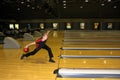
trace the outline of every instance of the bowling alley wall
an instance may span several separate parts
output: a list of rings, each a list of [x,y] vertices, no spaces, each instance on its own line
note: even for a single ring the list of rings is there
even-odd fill
[[[37,30],[41,30],[49,28],[56,30],[120,30],[120,19],[41,19],[37,20],[22,20],[18,21],[12,20],[0,20],[0,32],[3,32],[5,30],[15,30],[13,29],[21,30],[25,30],[25,29],[29,31],[30,29],[31,31],[34,30],[32,31]]]

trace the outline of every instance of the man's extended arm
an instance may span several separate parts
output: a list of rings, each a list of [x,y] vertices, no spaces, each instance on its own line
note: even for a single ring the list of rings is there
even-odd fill
[[[37,42],[33,42],[28,44],[24,47],[27,48],[32,45],[35,45],[36,43]]]

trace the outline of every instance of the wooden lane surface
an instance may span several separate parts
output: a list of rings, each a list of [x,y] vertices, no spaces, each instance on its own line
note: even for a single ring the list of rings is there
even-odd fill
[[[75,38],[77,39],[73,38],[74,39],[70,38],[64,38],[63,41],[65,42],[70,41],[74,41],[75,43],[75,41],[79,42],[77,41],[81,42],[79,41],[86,42],[91,42],[95,41],[98,42],[96,41],[100,42],[104,42],[102,41],[109,42],[114,42],[112,41],[116,42],[120,42],[120,39],[110,38],[108,39],[104,38],[98,39],[100,38],[91,38],[93,37],[89,38],[85,37],[86,38]]]
[[[70,31],[64,31],[64,36],[73,35],[92,35],[90,34],[97,36],[95,35],[99,35],[102,36],[100,35],[108,36],[114,36],[112,35],[117,36],[115,35],[119,36],[120,34],[117,33],[120,33],[120,31],[82,31],[78,30],[74,31],[72,30]],[[105,35],[105,34],[106,34],[107,35]]]
[[[120,45],[120,42],[108,42],[104,41],[106,42],[63,42],[63,45]]]
[[[114,42],[116,41],[110,42],[104,41],[100,42],[96,42],[96,41],[89,42],[89,39],[88,41],[78,42],[75,41],[71,42],[66,42],[68,41],[64,42],[63,41],[63,46],[66,47],[89,47],[87,48],[92,47],[98,48],[96,47],[101,48],[102,47],[103,48],[107,47],[105,48],[109,47],[107,48],[120,48],[120,42]],[[117,40],[119,39],[114,39]],[[86,38],[85,40],[87,40]],[[105,38],[104,40],[106,40]]]
[[[102,55],[105,56],[103,55],[108,56],[120,56],[120,50],[62,50],[61,53],[61,55]]]
[[[71,35],[69,36],[64,37],[64,39],[119,39],[120,41],[120,36],[91,36],[93,35],[89,36],[78,36],[72,35],[74,36]]]
[[[100,30],[102,31],[96,30],[65,30],[64,33],[78,33],[82,32],[91,33],[97,32],[98,33],[102,33],[100,32],[105,33],[103,32],[112,33],[110,32],[116,33],[120,32],[119,30]]]
[[[65,45],[62,47],[68,47],[68,48],[70,47],[73,48],[71,47],[76,48],[120,48],[120,45],[89,45],[85,44],[87,45]]]
[[[106,33],[103,35],[97,35],[96,33],[94,34],[83,34],[85,35],[81,34],[70,34],[63,37],[66,38],[79,38],[77,37],[82,38],[86,37],[91,38],[91,37],[94,38],[105,38],[103,37],[109,38],[113,37],[114,38],[120,38],[120,35],[105,35]]]
[[[101,38],[107,39],[111,39],[112,38],[116,39],[120,39],[120,36],[96,36],[90,35],[92,36],[88,35],[90,36],[79,36],[72,35],[64,37],[66,39],[97,39],[95,38],[99,39],[103,39]]]
[[[23,52],[23,47],[27,44],[31,42],[29,41],[23,41],[22,39],[18,40],[22,46],[22,48],[18,49],[3,49],[1,44],[0,49],[0,80],[92,80],[90,79],[94,80],[94,79],[90,78],[81,78],[77,79],[71,78],[56,78],[56,74],[53,74],[53,71],[58,68],[58,65],[60,65],[59,67],[76,67],[71,65],[76,65],[76,63],[72,62],[72,64],[68,63],[69,61],[70,60],[66,60],[67,62],[67,64],[63,63],[63,62],[60,58],[60,64],[59,61],[59,57],[58,57],[62,51],[60,49],[61,45],[62,46],[63,32],[59,32],[55,31],[56,32],[51,33],[47,42],[47,43],[51,48],[54,54],[54,58],[56,62],[57,63],[49,63],[48,60],[48,56],[46,51],[42,49],[42,50],[38,52],[39,53],[35,55],[28,58],[23,59],[25,60],[20,60],[20,57]],[[97,64],[97,66],[94,66],[95,60],[86,61],[91,65],[89,67],[93,68],[98,67],[99,69],[99,65],[101,65],[100,68],[104,68],[104,67],[109,68],[118,68],[119,66],[118,64],[116,67],[116,65],[119,60],[114,59],[112,64],[112,60],[108,60],[108,59],[106,60],[97,60],[98,63]],[[83,68],[88,66],[84,60],[81,60],[78,64],[83,64],[83,66],[75,66],[81,68]],[[95,80],[116,80],[118,79],[110,79],[105,78],[97,79],[95,78]],[[120,55],[116,52],[118,50],[111,52],[112,53],[110,54],[118,55]],[[92,54],[92,51],[88,51],[88,53],[82,51],[82,55],[84,53],[89,54],[91,52]],[[34,49],[34,46],[32,46],[31,45],[30,50]],[[108,55],[111,53],[109,52],[107,52],[106,55]],[[108,64],[109,61],[109,65],[105,65],[104,63]],[[103,67],[102,66],[101,64],[103,64]],[[95,50],[96,52],[98,51],[96,50]],[[105,52],[107,51],[102,51]],[[68,53],[67,51],[66,54]],[[99,63],[100,61],[100,64],[98,64]],[[72,51],[71,49],[70,51]],[[74,51],[73,52],[74,54]],[[76,61],[77,63],[77,60]]]
[[[119,45],[120,43],[120,38],[114,38],[114,36],[109,37],[111,38],[103,37],[102,38],[99,36],[96,38],[95,38],[92,36],[86,36],[74,38],[72,38],[72,36],[69,38],[64,38],[63,40],[63,44],[66,45],[87,45],[85,44],[90,45]],[[119,37],[120,37],[120,36],[119,35]]]
[[[115,38],[116,39],[120,39],[120,33],[119,35],[120,31],[116,32],[108,31],[110,32],[106,31],[100,31],[96,32],[95,30],[95,32],[93,31],[87,32],[83,31],[84,32],[77,31],[73,32],[75,31],[71,32],[73,31],[68,32],[70,31],[66,32],[64,32],[65,34],[64,33],[64,38],[70,38],[68,39],[72,38],[71,39],[77,38],[75,39],[90,39],[90,38],[94,39],[98,38],[96,39],[103,39],[101,38],[108,39]]]
[[[59,59],[58,55],[60,55],[60,50],[62,38],[61,40],[62,36],[63,38],[63,33],[61,32],[52,32],[51,34],[50,32],[49,38],[47,42],[47,43],[51,48],[53,52],[55,61],[56,61],[56,63],[52,63],[48,62],[48,55],[46,50],[42,49],[36,54],[33,56],[27,57],[29,58],[25,58],[22,60],[20,60],[20,57],[23,53],[23,47],[27,44],[31,42],[32,41],[24,41],[21,39],[17,39],[18,41],[22,46],[22,48],[18,49],[4,49],[1,44],[0,51],[0,80],[55,80],[56,78],[56,74],[53,74],[53,71],[58,68],[58,59]],[[36,46],[31,46],[30,49],[31,52],[35,47]]]
[[[62,68],[119,68],[120,70],[120,63],[119,65],[120,59],[112,59],[108,58],[110,59],[106,58],[108,59],[102,58],[90,59],[86,58],[82,59],[84,58],[81,59],[75,58],[74,59],[68,58],[63,58],[65,59],[60,59],[60,63],[59,67]]]
[[[55,80],[120,80],[119,78],[58,78]]]
[[[84,58],[80,59],[76,58],[77,59],[73,58],[75,59],[67,58],[61,58],[60,61],[59,68],[109,68],[107,69],[111,68],[115,68],[117,69],[119,68],[120,70],[120,63],[119,65],[120,59],[116,58],[118,59],[104,58],[92,59]],[[120,51],[120,50],[62,50],[61,53],[61,55],[99,55],[112,56],[110,55],[116,56],[114,55],[119,56],[120,54],[119,55]],[[79,43],[76,42],[76,44],[72,43],[71,45],[71,42],[67,44],[63,44],[63,46],[68,47],[85,47],[92,48],[90,47],[97,48],[95,47],[102,48],[107,48],[105,47],[112,48],[120,48],[119,44],[118,46],[119,43],[117,42],[113,43],[109,42],[111,43],[107,42],[107,43],[103,41],[104,42],[98,43],[100,44],[92,42],[90,43],[84,42],[87,44],[81,43],[83,42]],[[86,40],[101,40],[99,39],[106,40],[108,39],[113,40],[120,40],[119,36],[118,35],[114,37],[110,36],[112,35],[105,36],[107,37],[103,36],[106,34],[103,35],[97,34],[98,35],[101,37],[96,36],[96,33],[95,36],[91,36],[88,34],[84,35],[84,32],[82,36],[83,37],[79,36],[75,37],[76,40],[77,38],[80,39],[82,38],[83,41],[83,39]],[[120,80],[120,78],[58,78],[55,80]],[[69,39],[73,39],[75,34],[70,34],[69,37],[70,35]],[[68,41],[64,42],[66,43]],[[72,35],[73,37],[70,36]],[[79,33],[78,35],[80,35]],[[86,36],[88,37],[85,37]]]
[[[4,50],[0,55],[0,80],[55,80],[53,79],[57,76],[53,74],[54,69],[58,68],[57,67],[57,63],[54,64],[53,62],[53,64],[48,62],[48,60],[46,52],[42,51],[40,51],[44,54],[36,54],[36,55],[29,58],[25,58],[25,59],[21,61],[20,58],[20,54],[24,52],[21,52],[21,50],[17,50],[9,49],[8,50]]]

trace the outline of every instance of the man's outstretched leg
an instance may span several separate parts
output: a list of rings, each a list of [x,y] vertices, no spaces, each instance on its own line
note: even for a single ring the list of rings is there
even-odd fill
[[[49,58],[49,62],[51,62],[55,63],[55,61],[51,58],[53,58],[53,54],[51,50],[51,48],[46,45],[42,48],[45,49],[48,51]]]
[[[28,57],[37,53],[41,48],[42,47],[34,49],[32,52],[25,53],[27,54],[22,54],[22,55],[20,59],[22,60],[24,57]]]

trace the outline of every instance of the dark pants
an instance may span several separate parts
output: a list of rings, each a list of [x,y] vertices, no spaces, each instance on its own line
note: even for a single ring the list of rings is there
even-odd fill
[[[45,44],[43,44],[41,45],[33,50],[33,51],[26,53],[28,54],[23,54],[27,57],[28,57],[32,55],[34,55],[42,48],[47,50],[48,52],[49,58],[52,58],[53,56],[52,52],[50,47]]]

